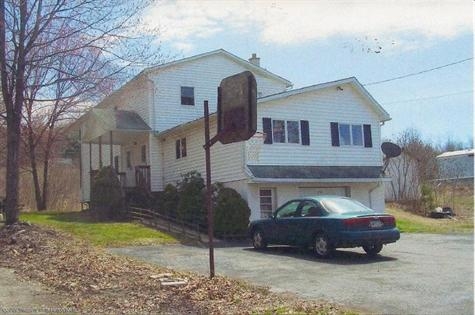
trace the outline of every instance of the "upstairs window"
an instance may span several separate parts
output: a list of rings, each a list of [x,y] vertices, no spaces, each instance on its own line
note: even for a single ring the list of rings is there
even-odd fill
[[[176,159],[178,159],[183,158],[187,156],[186,142],[186,138],[184,138],[176,140]]]
[[[285,121],[283,120],[273,120],[273,126],[272,130],[273,138],[273,142],[278,143],[285,143]]]
[[[339,124],[340,144],[341,145],[346,145],[361,146],[363,145],[362,130],[362,125],[358,124]]]
[[[300,122],[296,121],[273,120],[273,128],[272,132],[273,136],[273,142],[278,143],[300,143],[300,132],[299,123]]]
[[[300,137],[299,122],[297,121],[287,121],[287,142],[290,143],[300,143]]]
[[[181,104],[184,105],[195,105],[194,91],[194,87],[190,87],[182,86],[181,89]]]
[[[351,124],[332,122],[330,124],[331,138],[332,146],[357,146],[372,147],[371,125],[361,124]]]
[[[290,143],[306,145],[310,145],[310,137],[309,122],[306,120],[273,120],[270,118],[263,118],[263,131],[266,136],[264,142],[265,144],[280,143]]]

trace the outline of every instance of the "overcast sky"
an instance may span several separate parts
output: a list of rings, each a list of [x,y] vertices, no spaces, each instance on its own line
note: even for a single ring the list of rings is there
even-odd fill
[[[244,59],[255,53],[261,58],[261,66],[293,82],[295,88],[355,76],[390,114],[393,119],[382,128],[384,138],[392,138],[406,128],[417,128],[426,140],[438,143],[451,139],[466,142],[473,137],[473,58],[473,3],[469,0],[453,1],[317,1],[200,1],[187,0],[183,1],[159,1],[146,14],[145,21],[160,28],[162,46],[172,54],[184,57],[222,48]],[[368,84],[419,72],[423,73],[382,83]]]

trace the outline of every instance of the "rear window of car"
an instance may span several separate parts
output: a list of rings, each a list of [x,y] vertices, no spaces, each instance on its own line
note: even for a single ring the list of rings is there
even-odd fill
[[[373,210],[354,200],[342,198],[328,198],[319,201],[328,211],[336,213],[341,213],[341,214],[345,213],[364,212],[373,212]]]

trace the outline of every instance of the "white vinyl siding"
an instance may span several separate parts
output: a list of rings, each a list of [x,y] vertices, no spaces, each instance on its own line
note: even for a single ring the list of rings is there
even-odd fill
[[[139,79],[141,80],[130,81],[118,91],[107,97],[100,105],[101,108],[115,108],[121,110],[131,111],[136,112],[152,129],[152,110],[151,103],[154,97],[154,87],[151,81],[144,78]]]
[[[191,171],[198,171],[204,179],[206,175],[205,170],[204,131],[204,128],[201,121],[183,130],[168,134],[163,136],[161,141],[163,145],[164,155],[164,162],[163,166],[164,174],[164,184],[175,184],[181,180],[181,175],[185,174]],[[246,178],[244,171],[244,142],[233,143],[224,145],[218,142],[211,147],[211,170],[213,182],[225,182],[242,180]],[[187,154],[187,158],[176,159],[176,153],[175,148],[176,144],[175,140],[186,138]],[[210,121],[210,134],[214,135],[216,132],[216,117],[214,116]]]
[[[223,78],[239,73],[248,69],[225,56],[221,55],[212,55],[203,58],[157,70],[156,73],[149,75],[157,87],[154,99],[156,115],[156,124],[154,124],[156,130],[163,131],[184,123],[203,117],[203,102],[208,99],[210,113],[215,112],[217,107],[217,88]],[[284,82],[269,78],[255,72],[258,90],[263,96],[283,92],[287,87]],[[181,86],[194,87],[194,102],[195,106],[187,106],[181,105]]]
[[[310,146],[294,146],[290,152],[288,144],[276,143],[263,145],[259,155],[259,161],[251,161],[256,165],[307,165],[330,166],[373,166],[382,165],[382,156],[380,148],[380,123],[376,114],[366,99],[361,96],[351,85],[345,84],[342,91],[337,92],[332,87],[312,92],[264,102],[258,102],[257,131],[263,131],[262,119],[268,117],[275,119],[290,121],[308,120],[310,129]],[[345,146],[333,147],[331,141],[330,124],[334,121],[340,121],[355,125],[370,124],[373,142],[371,149],[363,146]]]

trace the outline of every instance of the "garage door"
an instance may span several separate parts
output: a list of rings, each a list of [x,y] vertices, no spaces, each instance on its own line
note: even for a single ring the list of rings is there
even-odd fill
[[[300,187],[299,189],[300,197],[304,197],[320,195],[333,195],[348,196],[347,192],[349,192],[349,189],[345,187]]]

